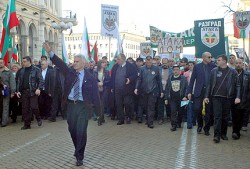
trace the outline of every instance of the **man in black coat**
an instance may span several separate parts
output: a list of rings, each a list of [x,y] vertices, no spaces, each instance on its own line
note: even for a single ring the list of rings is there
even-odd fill
[[[114,65],[112,69],[111,84],[111,90],[114,92],[115,96],[115,100],[116,108],[118,116],[118,121],[117,125],[121,125],[124,124],[125,117],[124,114],[124,110],[123,105],[125,105],[125,107],[127,118],[127,124],[131,123],[132,114],[134,109],[133,108],[133,100],[134,100],[133,96],[133,92],[135,87],[135,83],[137,78],[137,73],[136,66],[126,61],[126,57],[124,54],[120,54],[117,58],[117,63],[119,64]]]
[[[153,122],[154,118],[156,102],[157,101],[157,97],[163,98],[164,95],[163,90],[162,83],[162,79],[159,68],[158,67],[153,65],[152,62],[153,60],[151,56],[147,56],[146,59],[146,64],[140,70],[139,76],[137,80],[136,85],[134,92],[137,96],[140,92],[140,99],[139,104],[146,108],[147,112],[147,124],[149,128],[154,128]],[[139,109],[138,116],[138,123],[142,123],[142,109]]]
[[[27,56],[22,58],[22,64],[24,68],[20,70],[18,77],[17,84],[17,97],[20,98],[21,96],[22,104],[22,113],[23,117],[24,125],[21,129],[23,130],[30,129],[32,113],[35,114],[38,125],[38,126],[42,126],[42,121],[40,115],[38,105],[38,96],[40,95],[40,91],[44,88],[44,83],[40,69],[33,65],[32,66],[31,57]]]
[[[216,143],[220,143],[220,138],[224,140],[228,140],[227,134],[228,122],[229,117],[230,113],[231,104],[234,102],[234,104],[239,104],[241,100],[240,99],[240,84],[238,78],[239,80],[237,73],[234,69],[228,67],[227,64],[227,56],[223,54],[218,56],[217,63],[218,67],[215,68],[211,71],[210,76],[210,80],[206,89],[206,91],[204,101],[207,105],[208,104],[210,100],[213,104],[214,122],[214,137],[213,141]]]
[[[100,98],[96,79],[87,71],[84,69],[87,62],[86,58],[80,54],[74,56],[73,69],[69,68],[60,58],[53,53],[48,43],[44,43],[43,47],[50,56],[51,60],[61,71],[64,75],[66,80],[65,79],[64,92],[64,99],[67,103],[67,116],[68,128],[73,142],[75,147],[75,151],[74,155],[75,155],[77,161],[75,166],[79,166],[83,165],[84,153],[86,145],[87,140],[87,136],[88,116],[90,112],[90,106],[94,105],[96,109],[100,109]]]

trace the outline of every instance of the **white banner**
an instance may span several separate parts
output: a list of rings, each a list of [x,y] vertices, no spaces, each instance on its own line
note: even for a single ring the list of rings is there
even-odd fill
[[[181,53],[183,52],[183,48],[184,40],[183,38],[176,37],[172,37],[168,36],[164,38],[163,38],[161,42],[159,43],[158,48],[158,53],[171,53],[176,52]]]
[[[140,52],[141,56],[146,57],[146,56],[150,56],[151,54],[151,43],[149,42],[142,42],[144,43],[140,43]]]
[[[119,27],[119,6],[117,6],[102,4],[101,6],[101,35],[104,36],[112,37],[116,37],[118,32],[117,27],[115,25],[115,21]]]

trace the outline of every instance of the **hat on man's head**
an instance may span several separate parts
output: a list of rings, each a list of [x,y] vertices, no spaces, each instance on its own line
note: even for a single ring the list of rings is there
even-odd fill
[[[184,57],[181,59],[179,60],[182,61],[186,63],[188,63],[188,59],[185,57]]]
[[[177,64],[176,64],[172,66],[174,67],[172,68],[178,67],[179,68],[181,67]]]
[[[139,57],[139,58],[136,59],[136,62],[143,62],[143,59]]]
[[[152,56],[147,56],[146,59],[152,59]]]

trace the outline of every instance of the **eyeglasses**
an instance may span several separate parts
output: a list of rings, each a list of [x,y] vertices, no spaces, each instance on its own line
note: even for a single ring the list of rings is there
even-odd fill
[[[160,58],[155,58],[156,60],[160,60]]]
[[[207,56],[207,58],[211,59],[213,57],[211,56]]]

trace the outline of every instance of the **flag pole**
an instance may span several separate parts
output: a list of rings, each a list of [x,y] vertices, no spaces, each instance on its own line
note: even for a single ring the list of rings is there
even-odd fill
[[[110,52],[111,48],[110,50],[111,37],[109,37],[109,49],[108,60],[111,61],[110,58]]]
[[[245,36],[243,36],[243,50],[244,64],[244,71],[245,69],[245,56],[246,58],[245,53]]]

